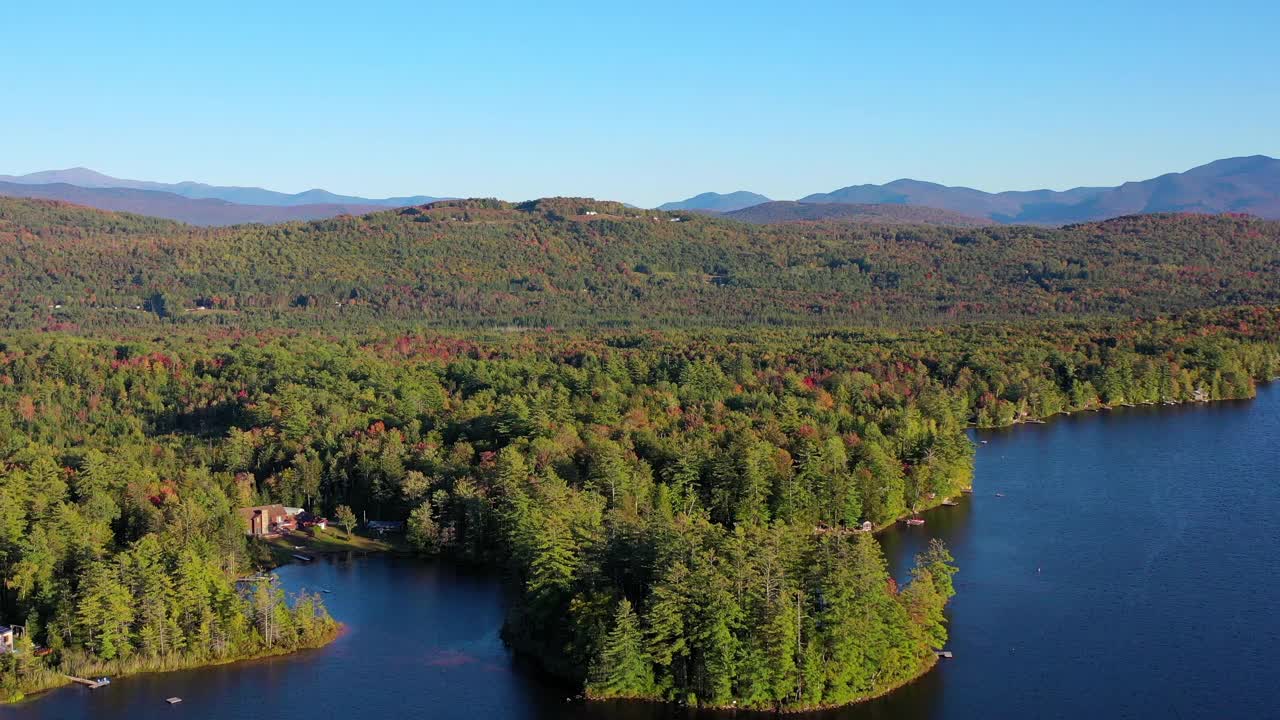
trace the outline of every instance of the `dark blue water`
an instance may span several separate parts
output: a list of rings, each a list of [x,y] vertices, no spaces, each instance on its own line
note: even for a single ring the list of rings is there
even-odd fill
[[[827,714],[823,718],[1267,718],[1280,714],[1280,675],[1272,666],[1280,645],[1280,388],[1270,386],[1249,402],[1080,415],[1011,430],[980,433],[975,494],[958,506],[928,513],[925,527],[894,529],[881,537],[896,573],[904,576],[910,557],[934,536],[949,543],[961,569],[951,610],[953,658],[916,683],[880,701]],[[153,717],[214,718],[310,715],[314,717],[547,718],[651,720],[691,715],[683,709],[641,705],[584,705],[564,702],[566,693],[511,659],[497,636],[502,614],[502,590],[493,578],[442,565],[387,557],[282,568],[280,574],[290,587],[329,588],[329,607],[351,630],[331,647],[297,656],[187,672],[123,678],[101,691],[66,688],[0,714],[38,718],[121,720]],[[186,702],[170,708],[162,700],[176,694]]]

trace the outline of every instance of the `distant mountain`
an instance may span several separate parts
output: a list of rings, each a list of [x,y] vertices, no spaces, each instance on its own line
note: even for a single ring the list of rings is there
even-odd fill
[[[951,211],[922,206],[879,204],[810,203],[793,201],[773,201],[721,214],[722,217],[755,224],[773,224],[799,222],[846,222],[889,225],[912,224],[943,225],[959,227],[976,227],[992,224],[989,220],[965,215]]]
[[[663,204],[656,209],[668,211],[693,210],[715,212],[719,213],[730,212],[762,203],[770,202],[770,198],[759,194],[746,191],[737,191],[726,194],[711,192],[703,193],[685,200]]]
[[[0,196],[60,200],[103,210],[122,211],[180,221],[195,225],[218,226],[252,223],[272,223],[299,220],[316,220],[346,214],[358,215],[385,209],[385,206],[368,204],[327,203],[285,206],[239,204],[212,198],[191,198],[160,191],[110,187],[83,187],[66,183],[33,184],[0,182]]]
[[[803,197],[801,203],[839,203],[904,205],[932,207],[1001,222],[1057,224],[1098,220],[1126,215],[1164,212],[1245,213],[1280,220],[1280,160],[1258,155],[1220,160],[1180,173],[1172,173],[1148,180],[1126,183],[1117,187],[1084,187],[1063,191],[1042,190],[989,193],[965,187],[954,187],[908,179],[899,180],[882,185],[859,185]]]
[[[83,167],[62,170],[41,171],[20,176],[0,175],[0,182],[20,184],[66,184],[87,188],[123,188],[164,192],[194,199],[217,199],[239,204],[270,206],[295,206],[325,204],[354,204],[381,207],[396,207],[426,204],[443,198],[428,196],[409,196],[376,199],[339,195],[318,188],[294,194],[278,192],[255,187],[217,186],[190,181],[166,183],[115,178]]]

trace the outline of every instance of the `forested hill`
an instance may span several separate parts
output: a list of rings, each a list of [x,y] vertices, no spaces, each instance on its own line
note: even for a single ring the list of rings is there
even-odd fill
[[[465,200],[312,222],[206,229],[40,201],[0,198],[0,295],[6,327],[91,329],[172,321],[248,325],[335,326],[376,322],[524,326],[773,324],[833,325],[1169,312],[1193,307],[1280,301],[1280,223],[1241,216],[1151,215],[1053,229],[1012,226],[961,228],[824,223],[756,226],[690,213],[638,210],[616,203],[559,198],[513,204],[492,200]]]

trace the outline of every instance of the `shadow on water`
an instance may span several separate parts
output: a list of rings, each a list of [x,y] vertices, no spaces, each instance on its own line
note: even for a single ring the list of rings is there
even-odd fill
[[[956,507],[930,510],[924,527],[896,526],[879,535],[895,578],[906,580],[913,557],[935,536],[949,544],[961,570],[950,615],[954,656],[916,682],[882,699],[841,710],[797,716],[833,720],[910,718],[1069,717],[1270,717],[1280,703],[1280,688],[1270,671],[1270,655],[1280,643],[1280,616],[1272,611],[1280,590],[1280,542],[1272,520],[1280,511],[1280,389],[1268,386],[1255,401],[1187,407],[1137,408],[1056,418],[1048,424],[977,433],[976,490]],[[565,700],[572,693],[511,658],[499,637],[504,602],[500,583],[491,575],[445,564],[378,556],[285,567],[279,573],[289,588],[329,589],[323,598],[350,630],[328,648],[289,657],[176,673],[123,678],[104,690],[63,689],[16,708],[0,709],[0,717],[118,720],[170,714],[187,718],[290,716],[302,711],[315,716],[621,720],[707,719],[757,716],[634,703],[587,704]],[[185,702],[170,709],[162,699],[177,695]]]

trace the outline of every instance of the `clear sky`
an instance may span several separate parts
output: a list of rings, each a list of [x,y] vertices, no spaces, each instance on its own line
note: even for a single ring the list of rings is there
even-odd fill
[[[1053,2],[681,2],[281,2],[13,2],[0,9],[0,174],[84,165],[123,178],[253,185],[294,192],[314,187],[367,196],[422,194],[522,199],[551,195],[585,195],[650,205],[706,191],[754,190],[782,200],[849,185],[908,177],[994,190],[1108,184],[1181,170],[1224,156],[1280,153],[1280,3],[1274,0]]]

